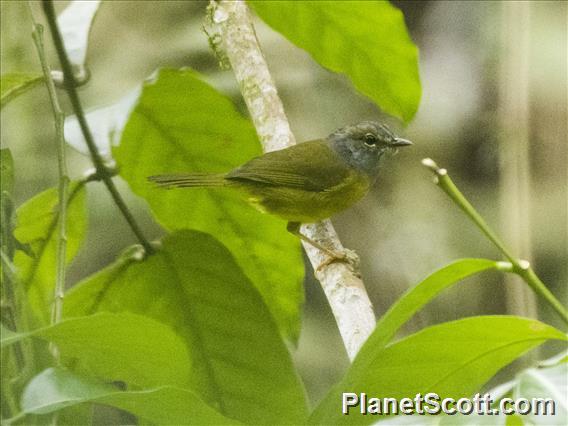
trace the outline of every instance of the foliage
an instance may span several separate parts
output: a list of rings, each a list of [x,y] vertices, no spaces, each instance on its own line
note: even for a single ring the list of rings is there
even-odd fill
[[[564,353],[564,359],[559,361],[557,357],[544,361],[537,367],[524,370],[517,374],[514,379],[489,390],[485,392],[493,397],[494,401],[493,408],[506,398],[510,398],[514,400],[532,400],[536,398],[543,400],[549,399],[556,402],[554,418],[554,424],[566,424],[568,420],[568,408],[558,401],[566,401],[567,397],[568,365]],[[428,416],[423,419],[422,426],[443,426],[447,425],[464,426],[474,426],[485,425],[492,426],[521,425],[526,423],[535,425],[544,424],[549,424],[550,414],[553,407],[549,405],[546,409],[549,414],[544,414],[544,406],[541,407],[542,413],[530,412],[524,415],[508,415],[501,413],[491,416],[476,413],[475,411],[469,415],[458,414],[451,416]],[[384,422],[385,426],[407,425],[405,417],[395,417]]]
[[[55,280],[56,256],[57,256],[56,243],[58,216],[58,194],[56,188],[51,188],[37,195],[23,204],[17,209],[16,216],[17,225],[14,230],[14,236],[24,250],[18,250],[13,260],[18,272],[20,282],[28,291],[29,302],[36,315],[44,324],[48,321]],[[85,237],[87,224],[85,200],[85,185],[76,181],[71,187],[68,204],[67,237],[67,247],[66,264],[70,263],[77,253]]]
[[[263,20],[299,47],[305,50],[321,65],[335,72],[345,74],[359,91],[370,98],[386,112],[407,121],[413,117],[419,105],[421,90],[418,72],[418,50],[409,37],[401,11],[386,1],[358,1],[354,2],[328,1],[307,2],[301,1],[289,1],[271,2],[247,1]]]
[[[122,391],[113,386],[71,373],[67,370],[50,368],[38,375],[29,383],[22,396],[22,409],[24,413],[33,414],[45,414],[78,404],[89,402],[94,402],[108,405],[129,411],[144,420],[157,424],[189,424],[204,425],[237,424],[237,422],[223,416],[203,402],[196,394],[188,390],[170,386],[161,386],[156,388],[139,391]]]
[[[30,337],[40,338],[55,343],[64,359],[79,359],[79,364],[75,368],[109,381],[123,381],[132,386],[183,385],[187,383],[190,367],[188,355],[182,340],[165,325],[144,316],[124,313],[120,314],[103,313],[96,315],[68,319],[56,324],[36,329],[30,332],[12,333],[2,338],[3,348]]]
[[[230,252],[215,239],[209,235],[194,231],[179,231],[164,238],[160,251],[141,262],[122,262],[109,268],[75,287],[69,294],[65,306],[67,316],[86,315],[96,311],[134,312],[146,315],[172,327],[184,340],[192,360],[192,367],[188,376],[191,387],[213,406],[221,407],[222,414],[247,422],[271,422],[286,419],[291,422],[299,422],[307,413],[302,387],[294,370],[290,356],[266,307],[253,285],[236,263]]]
[[[450,287],[470,276],[488,270],[498,268],[497,262],[492,261],[485,259],[461,259],[450,264],[440,269],[406,292],[383,316],[377,323],[377,330],[369,339],[369,345],[374,351],[379,352],[386,346],[396,333],[413,315],[445,289]]]
[[[102,404],[131,412],[143,424],[314,424],[373,423],[377,418],[340,415],[340,392],[353,391],[399,398],[429,392],[451,397],[471,396],[506,365],[548,340],[566,341],[566,335],[546,324],[532,319],[504,316],[478,316],[430,326],[397,341],[394,336],[413,315],[443,291],[468,277],[489,270],[505,271],[504,263],[485,259],[461,259],[440,269],[412,288],[390,308],[343,377],[312,412],[287,343],[297,342],[301,326],[303,268],[298,241],[286,232],[284,222],[253,210],[239,195],[223,190],[164,191],[150,186],[146,177],[160,173],[226,171],[261,153],[253,126],[228,99],[191,69],[162,69],[119,109],[126,115],[107,127],[112,114],[102,114],[96,122],[104,139],[116,141],[109,129],[123,136],[112,150],[118,173],[135,193],[149,204],[154,219],[165,228],[165,236],[151,245],[137,232],[143,246],[128,247],[112,264],[77,283],[65,295],[62,321],[49,320],[53,300],[57,252],[59,207],[57,189],[48,189],[25,202],[11,215],[13,167],[10,151],[2,150],[2,401],[2,420],[10,424],[51,423],[70,415],[78,423],[92,423],[91,406]],[[264,21],[309,53],[322,66],[350,77],[355,87],[389,113],[408,121],[416,113],[420,96],[416,46],[410,41],[401,12],[386,2],[248,2]],[[103,177],[96,174],[71,183],[67,206],[67,257],[62,259],[67,267],[83,246],[88,225],[86,218],[86,187]],[[2,107],[43,79],[32,74],[2,75]],[[83,33],[77,56],[82,63],[87,47],[85,40],[98,3],[75,20],[68,14],[59,24]],[[529,370],[517,381],[525,396],[562,373],[555,369],[549,376]],[[42,4],[55,38],[58,30],[49,1]],[[56,50],[61,61],[73,32],[63,27],[64,41]],[[84,115],[75,104],[75,128],[87,134],[79,124]],[[106,179],[116,171],[97,163],[97,172],[104,171]],[[115,187],[107,185],[115,201],[120,199]],[[119,209],[132,226],[133,219]]]
[[[298,240],[287,232],[285,222],[272,216],[260,214],[241,197],[230,190],[214,189],[179,190],[165,191],[148,184],[147,176],[159,174],[182,173],[187,171],[208,172],[221,172],[236,167],[262,152],[251,123],[239,114],[229,100],[205,83],[191,70],[164,70],[160,71],[155,80],[146,84],[138,103],[125,127],[120,145],[113,150],[121,175],[135,192],[148,201],[157,220],[169,230],[188,228],[197,229],[211,234],[230,249],[243,269],[260,291],[267,305],[276,319],[283,335],[296,340],[299,333],[300,311],[303,295],[301,280],[303,273]],[[188,93],[186,97],[180,98],[179,93]]]
[[[343,415],[340,410],[334,409],[346,389],[356,389],[369,395],[387,395],[398,400],[407,397],[434,392],[443,398],[450,397],[456,399],[473,395],[499,370],[526,352],[550,339],[566,340],[566,336],[554,328],[534,320],[515,317],[485,317],[479,316],[432,326],[379,350],[374,347],[372,336],[363,348],[343,379],[314,411],[312,421],[318,424],[370,424],[374,421],[373,417],[361,415],[356,409],[350,416]]]

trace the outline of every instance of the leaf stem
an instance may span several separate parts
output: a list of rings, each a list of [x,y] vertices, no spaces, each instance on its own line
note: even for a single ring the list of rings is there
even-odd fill
[[[422,159],[422,164],[435,173],[435,182],[454,202],[477,226],[482,232],[502,253],[511,263],[513,268],[509,271],[519,276],[528,284],[535,293],[546,301],[560,316],[565,323],[568,324],[568,312],[565,307],[561,304],[540,279],[531,267],[528,261],[517,259],[509,250],[493,230],[489,226],[456,186],[449,176],[446,169],[440,167],[430,158]]]
[[[121,212],[133,232],[145,250],[148,255],[154,253],[154,249],[145,237],[133,216],[117,189],[112,179],[112,172],[105,164],[97,148],[93,137],[87,122],[83,108],[78,95],[73,69],[64,46],[63,40],[57,24],[56,16],[52,0],[43,0],[42,5],[50,30],[53,42],[60,62],[62,67],[64,78],[63,85],[69,97],[73,109],[89,150],[94,165],[98,174],[109,191],[114,202]]]

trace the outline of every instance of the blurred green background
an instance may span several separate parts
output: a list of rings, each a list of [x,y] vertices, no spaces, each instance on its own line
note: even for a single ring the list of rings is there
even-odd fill
[[[517,253],[529,258],[540,277],[562,301],[566,302],[568,271],[567,24],[568,2],[526,2],[524,26],[514,25],[505,2],[395,1],[403,12],[412,38],[419,47],[423,96],[418,114],[407,128],[385,116],[367,99],[357,94],[347,79],[321,68],[306,54],[256,19],[257,33],[282,98],[295,136],[300,141],[324,136],[337,127],[365,119],[384,119],[416,144],[387,163],[373,192],[355,207],[333,219],[344,245],[357,251],[362,259],[363,279],[379,316],[406,290],[434,270],[459,257],[501,258],[495,249],[433,183],[430,174],[419,161],[430,156],[446,169],[463,192]],[[207,1],[104,1],[92,27],[87,63],[93,78],[80,92],[86,109],[112,104],[160,66],[195,68],[218,89],[232,98],[242,111],[246,111],[231,71],[220,70],[201,27]],[[11,148],[15,163],[17,204],[58,182],[52,117],[46,90],[40,86],[3,109],[1,117],[1,146]],[[308,270],[302,337],[294,354],[310,394],[316,400],[338,378],[348,362],[334,320],[321,289]],[[518,303],[502,275],[486,273],[444,294],[412,320],[406,332],[414,331],[426,325],[476,314],[513,313]],[[73,283],[111,262],[125,247],[136,242],[102,185],[89,185],[89,231],[87,244],[72,265],[68,281]],[[31,24],[24,2],[2,1],[1,6],[1,73],[40,71],[31,38]],[[122,181],[118,186],[149,236],[156,239],[164,233],[153,221],[143,200],[134,197]],[[522,122],[511,111],[523,106],[514,101],[510,106],[504,94],[526,84],[528,97]],[[69,148],[68,161],[72,177],[80,177],[92,167],[88,159]],[[511,196],[521,185],[509,173],[516,167],[522,167],[520,175],[528,173],[528,198],[516,202]],[[528,61],[523,72],[516,68],[503,47],[504,41]],[[514,129],[528,127],[526,147],[507,137],[506,127]],[[541,304],[538,317],[554,325],[560,325],[553,313]],[[528,154],[528,164],[517,161],[518,149]],[[58,68],[52,48],[48,48],[53,68]],[[63,92],[60,97],[66,111],[70,111]],[[64,8],[67,2],[57,2],[58,11]],[[553,351],[545,348],[543,356]]]

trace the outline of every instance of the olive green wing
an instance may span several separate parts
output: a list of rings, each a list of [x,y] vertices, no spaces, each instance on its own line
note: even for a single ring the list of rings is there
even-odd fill
[[[251,160],[240,167],[226,174],[225,179],[229,180],[255,183],[263,185],[296,188],[316,192],[326,191],[338,185],[351,174],[351,170],[323,140],[316,140],[302,143],[282,150],[270,152]]]

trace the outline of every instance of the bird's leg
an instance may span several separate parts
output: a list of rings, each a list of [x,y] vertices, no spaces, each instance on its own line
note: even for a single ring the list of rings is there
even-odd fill
[[[325,247],[300,232],[301,222],[288,222],[287,227],[288,232],[296,236],[302,240],[317,248],[327,254],[331,259],[331,260],[325,263],[328,264],[336,260],[343,260],[346,258],[346,254],[341,252],[336,251]]]

